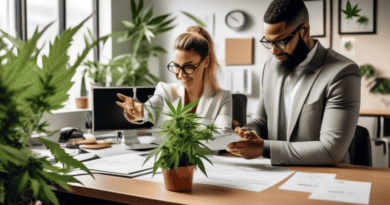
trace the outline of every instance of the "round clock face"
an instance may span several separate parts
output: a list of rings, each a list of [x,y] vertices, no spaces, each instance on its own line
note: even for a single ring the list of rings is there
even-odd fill
[[[240,30],[240,29],[244,28],[244,27],[246,23],[246,18],[243,12],[238,10],[234,11],[232,11],[228,13],[225,19],[227,26],[231,28],[236,30]]]

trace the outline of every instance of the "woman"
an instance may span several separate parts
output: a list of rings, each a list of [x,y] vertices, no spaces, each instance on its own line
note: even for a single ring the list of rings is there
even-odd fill
[[[214,49],[213,41],[207,31],[198,26],[187,28],[187,32],[177,37],[174,43],[174,57],[173,61],[169,63],[167,67],[169,71],[175,74],[177,79],[181,83],[167,83],[159,82],[153,97],[148,100],[147,104],[151,103],[155,107],[159,107],[168,108],[165,101],[165,98],[176,107],[181,96],[182,102],[182,107],[200,98],[198,105],[192,108],[189,112],[195,113],[201,118],[200,122],[206,124],[210,124],[215,121],[216,126],[220,128],[231,127],[232,123],[232,97],[230,91],[223,90],[218,85],[215,73],[221,69],[217,61]],[[118,93],[118,97],[125,102],[122,103],[118,102],[116,103],[123,108],[125,117],[130,123],[136,123],[140,119],[144,119],[146,111],[143,104],[139,101],[135,101],[131,98]]]

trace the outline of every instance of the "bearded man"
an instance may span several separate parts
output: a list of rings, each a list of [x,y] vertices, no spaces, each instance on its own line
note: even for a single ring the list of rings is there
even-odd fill
[[[353,138],[359,117],[361,76],[360,70],[356,63],[331,49],[325,49],[318,40],[312,39],[310,35],[309,16],[308,11],[302,0],[273,0],[269,6],[264,16],[264,36],[260,41],[273,55],[265,63],[260,80],[260,98],[256,114],[252,116],[253,120],[242,128],[238,127],[234,131],[243,139],[238,142],[230,143],[227,147],[227,151],[247,159],[251,159],[262,156],[271,159],[272,165],[321,165],[341,163],[350,163],[348,148]]]

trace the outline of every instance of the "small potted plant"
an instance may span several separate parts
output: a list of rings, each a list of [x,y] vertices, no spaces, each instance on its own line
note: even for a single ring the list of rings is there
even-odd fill
[[[197,165],[206,176],[207,176],[205,168],[201,158],[211,162],[206,156],[206,155],[214,153],[205,145],[200,141],[205,141],[214,140],[213,134],[218,133],[215,124],[205,125],[196,121],[200,118],[194,113],[187,112],[199,102],[199,100],[190,103],[183,108],[182,107],[180,98],[177,108],[175,109],[171,103],[166,98],[165,100],[170,109],[169,113],[162,112],[152,107],[155,111],[160,112],[172,118],[172,119],[164,121],[160,127],[160,136],[162,137],[163,143],[157,148],[151,152],[145,161],[146,162],[155,155],[155,161],[153,169],[153,177],[158,168],[162,168],[163,172],[165,188],[170,191],[186,192],[192,190],[192,186],[194,170]],[[154,120],[148,108],[149,113],[148,117]]]
[[[80,97],[78,98],[76,98],[76,107],[80,109],[84,109],[89,107],[88,104],[88,99],[86,87],[85,82],[85,76],[86,70],[85,70],[82,77],[81,88],[80,93]]]

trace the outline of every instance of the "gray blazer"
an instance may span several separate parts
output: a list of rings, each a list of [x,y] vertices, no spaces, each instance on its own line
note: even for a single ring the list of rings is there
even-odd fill
[[[260,99],[257,111],[252,120],[245,126],[253,130],[270,145],[270,155],[272,165],[320,165],[342,163],[350,163],[348,148],[353,138],[359,117],[361,89],[361,73],[359,67],[353,61],[330,49],[325,49],[319,42],[318,48],[308,68],[309,72],[305,75],[301,86],[294,99],[286,137],[287,141],[277,141],[278,133],[282,131],[278,128],[279,110],[283,76],[278,70],[282,64],[274,57],[270,57],[265,64],[260,82]]]

